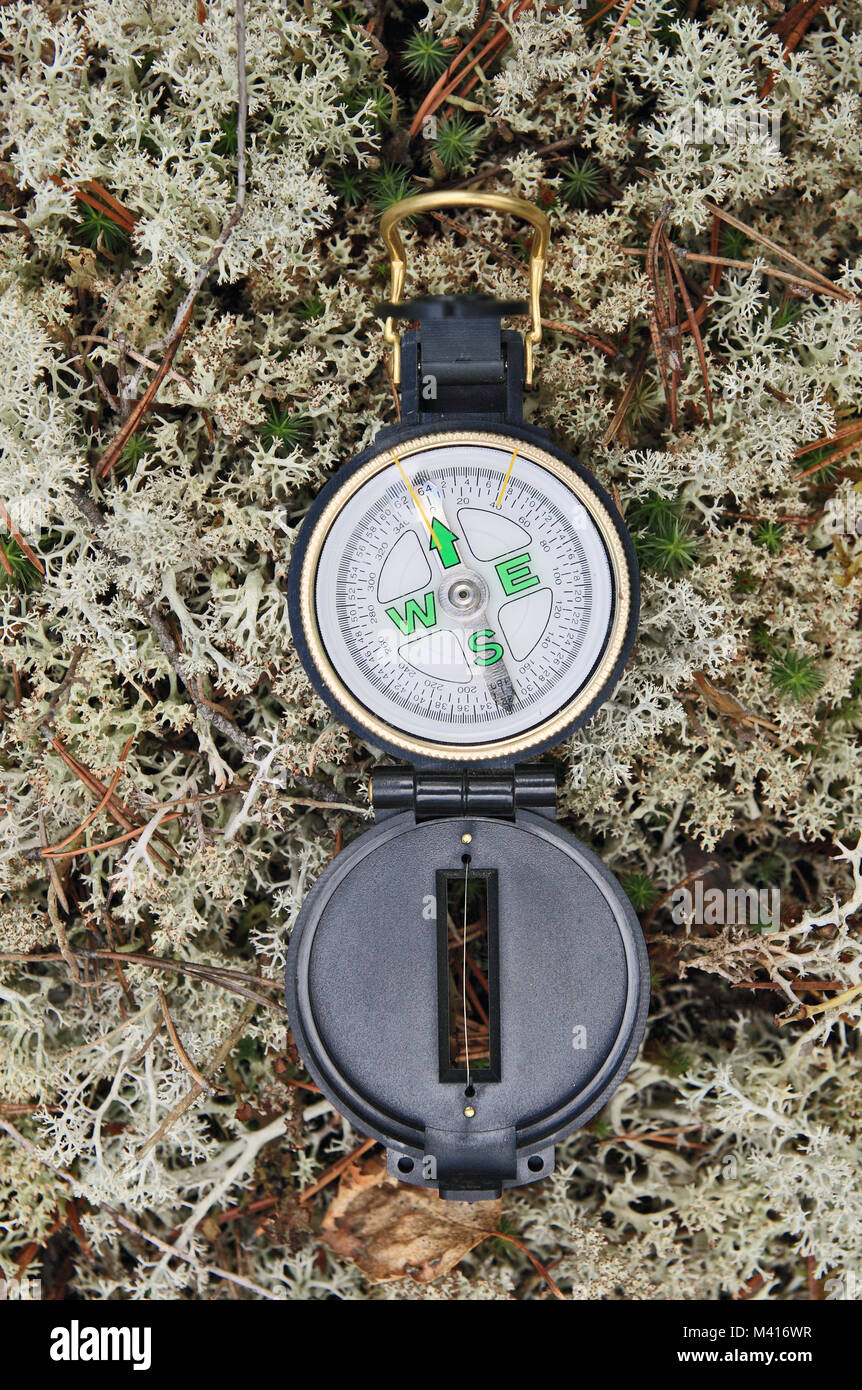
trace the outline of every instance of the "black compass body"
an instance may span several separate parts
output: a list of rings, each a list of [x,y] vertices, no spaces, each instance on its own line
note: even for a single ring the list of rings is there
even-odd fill
[[[637,621],[638,578],[631,542],[612,500],[577,462],[522,418],[523,341],[500,324],[514,306],[455,296],[401,307],[420,324],[401,339],[402,419],[338,472],[313,504],[297,539],[291,563],[289,603],[294,641],[315,688],[341,720],[372,747],[399,761],[373,775],[374,826],[339,855],[313,887],[294,929],[287,969],[288,1008],[296,1042],[310,1072],[337,1110],[386,1146],[389,1172],[405,1181],[435,1187],[446,1197],[473,1200],[546,1176],[554,1167],[554,1144],[597,1112],[625,1074],[643,1035],[648,995],[646,952],[637,917],[616,880],[584,845],[556,825],[554,768],[528,762],[582,725],[614,688],[633,644]]]

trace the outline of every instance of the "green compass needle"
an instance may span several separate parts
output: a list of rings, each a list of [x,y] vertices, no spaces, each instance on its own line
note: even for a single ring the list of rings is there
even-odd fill
[[[487,611],[490,601],[490,585],[479,567],[472,569],[463,563],[458,547],[459,536],[450,523],[443,491],[424,471],[414,476],[415,487],[409,481],[398,458],[396,462],[422,519],[430,533],[429,549],[436,549],[445,572],[445,580],[440,592],[440,608],[460,627],[467,625],[472,629],[466,643],[471,667],[500,711],[509,714],[516,708],[518,694],[507,665],[502,644],[494,638],[495,630]]]

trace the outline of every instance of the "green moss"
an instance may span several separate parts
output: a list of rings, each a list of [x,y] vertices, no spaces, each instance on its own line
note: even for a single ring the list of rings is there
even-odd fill
[[[628,519],[637,556],[644,567],[676,579],[694,567],[698,554],[698,539],[680,515],[680,502],[652,492],[648,497],[630,509]]]
[[[43,580],[41,574],[11,536],[0,537],[0,545],[6,564],[0,566],[0,589],[17,589],[22,592],[28,592],[37,589]],[[11,570],[10,574],[7,570],[7,564]]]
[[[823,685],[824,677],[816,666],[812,657],[799,653],[790,647],[784,655],[773,663],[770,674],[773,686],[784,696],[800,701],[810,698]]]
[[[318,295],[311,295],[300,301],[295,311],[298,318],[306,321],[313,320],[320,317],[325,311],[325,305],[323,299]]]
[[[237,151],[237,119],[235,115],[222,118],[219,123],[221,133],[213,147],[216,153],[225,158],[235,158]]]
[[[636,911],[640,913],[648,910],[655,905],[661,895],[660,891],[654,883],[650,876],[641,872],[630,872],[622,876],[621,881],[624,890]]]
[[[439,121],[436,134],[432,142],[432,147],[446,170],[450,173],[464,169],[474,157],[482,136],[482,128],[457,113]]]
[[[776,643],[776,638],[770,626],[764,620],[759,620],[751,627],[751,640],[755,651],[762,655],[770,655],[775,651]]]
[[[415,78],[425,85],[432,82],[443,73],[449,60],[445,49],[435,33],[416,28],[404,48],[402,57],[405,68]]]
[[[153,446],[153,442],[150,436],[136,432],[130,436],[123,447],[116,470],[119,476],[127,476],[133,473],[141,459],[151,452]]]
[[[330,181],[333,188],[342,202],[349,208],[358,204],[364,199],[361,174],[358,169],[348,166],[339,169],[331,175]]]
[[[561,170],[564,195],[570,203],[586,208],[598,201],[604,192],[602,170],[590,157],[586,156],[579,160],[575,157]]]
[[[103,250],[113,254],[127,246],[129,239],[127,230],[105,212],[86,204],[82,204],[80,218],[77,230],[82,241],[94,250]]]
[[[270,405],[265,423],[259,427],[259,434],[266,444],[278,444],[278,452],[288,452],[296,448],[302,448],[310,441],[313,430],[312,422],[307,416],[274,404]]]
[[[416,185],[404,167],[383,161],[377,169],[373,170],[369,176],[369,182],[371,190],[371,202],[376,211],[382,213],[395,203],[417,192]]]
[[[782,524],[774,522],[764,522],[757,525],[752,533],[755,544],[765,547],[773,556],[780,553],[786,528]]]

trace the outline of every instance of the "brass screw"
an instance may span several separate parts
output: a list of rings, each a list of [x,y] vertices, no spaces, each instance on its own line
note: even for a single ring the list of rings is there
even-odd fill
[[[464,833],[461,837],[461,842],[464,844],[471,844],[473,836],[469,833]]]
[[[469,1105],[464,1108],[464,1112],[465,1117],[469,1118],[473,1118],[476,1112],[473,1106]]]

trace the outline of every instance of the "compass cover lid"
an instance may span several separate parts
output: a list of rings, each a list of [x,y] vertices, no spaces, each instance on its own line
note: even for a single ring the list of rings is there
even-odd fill
[[[386,810],[386,772],[375,777],[378,824],[341,852],[313,887],[291,942],[287,973],[287,1002],[296,1040],[311,1074],[343,1115],[387,1145],[389,1170],[403,1181],[438,1187],[443,1196],[472,1200],[545,1176],[554,1168],[554,1143],[596,1114],[629,1066],[644,1031],[648,991],[647,956],[638,919],[615,879],[586,847],[540,812],[519,808],[510,820],[481,815],[417,820],[415,813]],[[453,937],[451,890],[464,875],[484,896],[487,1045],[471,1064],[458,1054],[459,1004],[450,989]]]

